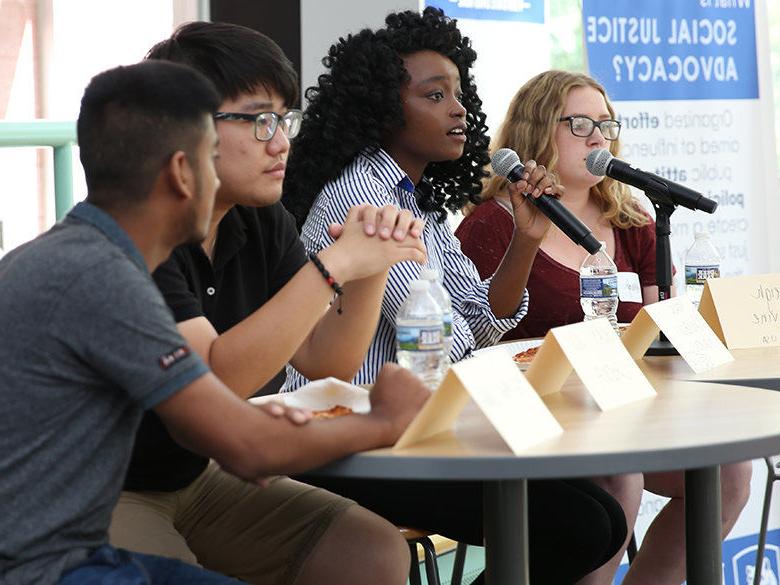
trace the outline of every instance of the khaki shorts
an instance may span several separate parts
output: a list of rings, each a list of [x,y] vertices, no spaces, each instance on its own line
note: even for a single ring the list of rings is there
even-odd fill
[[[187,488],[174,492],[123,492],[113,513],[109,534],[111,545],[139,552],[175,558],[253,583],[265,585],[287,585],[294,582],[306,558],[334,520],[355,502],[285,477],[273,477],[267,487],[260,487],[243,481],[222,470],[212,461],[208,468]]]

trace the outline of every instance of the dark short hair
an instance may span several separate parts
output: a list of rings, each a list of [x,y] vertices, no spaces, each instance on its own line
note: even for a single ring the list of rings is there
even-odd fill
[[[212,81],[223,99],[236,99],[242,94],[255,93],[260,87],[277,92],[288,108],[299,104],[299,91],[297,75],[291,63],[277,44],[264,34],[243,26],[226,23],[191,22],[181,26],[167,39],[155,45],[146,55],[146,59],[165,60],[186,64],[201,72]]]
[[[89,201],[104,208],[131,205],[146,199],[161,168],[174,153],[182,150],[192,155],[207,129],[206,122],[219,106],[219,97],[209,80],[191,68],[172,63],[158,62],[143,62],[128,66],[121,66],[98,74],[89,83],[82,98],[77,127],[80,157],[85,173]]]

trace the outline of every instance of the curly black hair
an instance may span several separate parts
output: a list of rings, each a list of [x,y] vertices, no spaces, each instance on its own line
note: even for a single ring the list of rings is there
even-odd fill
[[[422,14],[408,11],[387,15],[385,28],[374,31],[367,29],[340,39],[329,51],[323,62],[329,72],[319,76],[317,86],[308,88],[305,93],[308,103],[300,133],[293,142],[284,186],[283,203],[295,216],[300,229],[316,197],[327,182],[336,178],[354,157],[364,148],[378,147],[391,132],[404,125],[400,90],[410,79],[402,60],[403,56],[425,50],[432,50],[450,59],[458,67],[462,88],[462,103],[466,110],[467,138],[463,156],[454,161],[432,162],[426,167],[423,179],[416,192],[420,209],[438,213],[438,221],[446,220],[446,209],[459,210],[467,201],[478,202],[483,179],[487,174],[484,168],[489,161],[485,118],[470,70],[476,56],[468,38],[461,35],[456,20],[448,18],[439,8],[427,7]]]

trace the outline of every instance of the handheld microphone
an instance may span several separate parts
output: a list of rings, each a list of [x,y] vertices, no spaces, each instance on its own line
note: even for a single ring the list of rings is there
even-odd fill
[[[700,210],[711,214],[715,211],[718,205],[716,201],[706,198],[702,194],[677,183],[670,181],[652,173],[633,168],[627,163],[615,158],[606,148],[590,151],[586,159],[586,168],[594,176],[608,176],[620,182],[628,184],[648,193],[649,198],[653,200],[652,193],[653,189],[660,190],[663,194],[668,196],[674,205],[681,205],[692,210]]]
[[[589,228],[560,203],[558,199],[547,194],[543,193],[540,197],[536,198],[526,193],[525,198],[534,205],[576,244],[582,246],[592,255],[600,249],[600,243],[592,234]],[[522,180],[524,167],[516,153],[508,148],[501,148],[491,157],[491,165],[495,173],[506,178],[513,183]]]

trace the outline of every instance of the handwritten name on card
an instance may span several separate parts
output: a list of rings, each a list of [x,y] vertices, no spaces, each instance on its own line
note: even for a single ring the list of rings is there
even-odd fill
[[[730,349],[780,346],[780,274],[765,274],[715,279],[707,280],[700,306],[700,312],[710,326],[726,345]]]
[[[733,357],[686,296],[682,296],[645,306],[642,310],[646,312],[666,335],[685,361],[697,374],[715,367],[734,360]]]
[[[655,391],[621,342],[619,338],[606,319],[597,319],[551,329],[550,333],[554,336],[564,354],[601,410],[606,410],[656,395]]]
[[[564,431],[509,356],[503,352],[491,352],[453,365],[441,386],[435,392],[398,442],[394,448],[398,449],[410,446],[436,434],[453,428],[458,415],[470,396],[512,451],[517,454],[537,443],[560,434]]]

